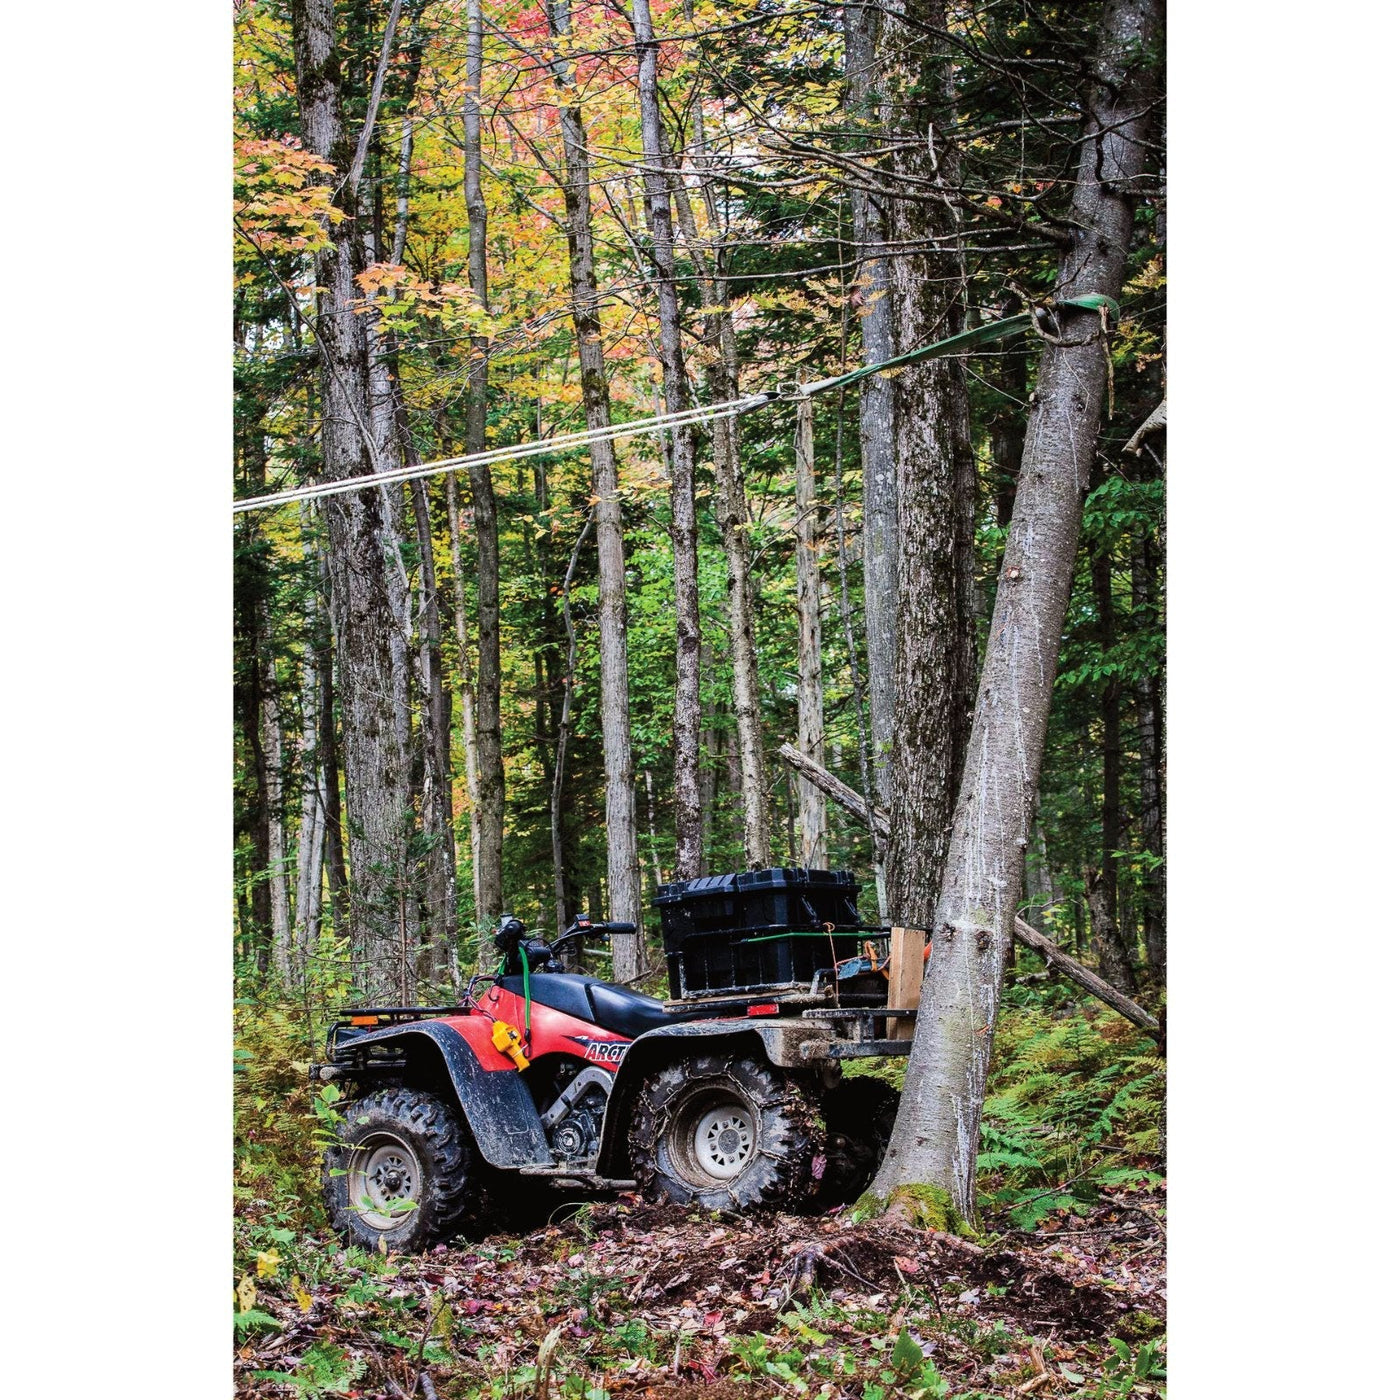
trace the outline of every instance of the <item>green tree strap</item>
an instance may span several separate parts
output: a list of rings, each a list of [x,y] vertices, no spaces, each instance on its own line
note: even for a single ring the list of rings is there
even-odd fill
[[[1031,313],[1020,314],[976,327],[940,341],[910,351],[886,361],[798,387],[798,393],[807,397],[858,381],[871,375],[902,367],[931,357],[961,353],[976,346],[1001,340],[1029,329],[1032,323]],[[1112,319],[1117,320],[1121,312],[1117,300],[1102,294],[1087,294],[1054,303],[1054,306],[1099,311],[1106,307]]]

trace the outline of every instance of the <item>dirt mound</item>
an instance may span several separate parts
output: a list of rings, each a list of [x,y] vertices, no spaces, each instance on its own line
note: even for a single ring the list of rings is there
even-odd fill
[[[1070,1279],[1042,1261],[1007,1249],[989,1250],[944,1233],[884,1222],[851,1226],[843,1219],[776,1215],[731,1225],[717,1223],[712,1217],[686,1217],[672,1207],[596,1204],[560,1228],[564,1238],[581,1246],[595,1240],[629,1250],[641,1265],[626,1295],[629,1304],[644,1307],[666,1306],[744,1290],[754,1305],[734,1330],[764,1331],[775,1316],[814,1287],[867,1296],[895,1294],[915,1285],[1032,1331],[1093,1339],[1111,1332],[1132,1305],[1097,1284]]]

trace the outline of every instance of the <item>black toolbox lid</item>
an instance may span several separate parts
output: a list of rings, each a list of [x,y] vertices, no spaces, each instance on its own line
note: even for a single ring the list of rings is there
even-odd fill
[[[723,873],[676,882],[660,886],[652,902],[657,906],[678,903],[686,900],[732,894],[735,890],[737,877],[735,873]]]
[[[858,886],[852,871],[815,868],[799,868],[777,867],[739,873],[735,878],[738,891],[766,889],[832,887],[852,890]]]
[[[860,887],[851,871],[788,867],[776,867],[766,869],[717,874],[663,885],[657,891],[652,902],[656,906],[676,904],[690,900],[777,889],[811,889],[815,887],[853,892]]]

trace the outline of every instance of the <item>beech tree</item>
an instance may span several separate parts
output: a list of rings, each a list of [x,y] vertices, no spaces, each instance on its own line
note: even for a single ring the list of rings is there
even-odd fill
[[[402,634],[403,600],[389,491],[383,488],[345,493],[326,502],[332,611],[338,664],[351,879],[350,932],[362,962],[362,982],[370,996],[402,995],[404,929],[416,912],[407,845],[413,822],[407,725],[409,683]],[[349,182],[355,148],[347,133],[342,103],[341,70],[333,0],[294,0],[291,12],[302,135],[309,151],[326,163],[333,205],[343,217],[327,220],[325,242],[315,258],[318,299],[315,333],[321,361],[322,449],[325,476],[332,480],[371,475],[391,464],[380,453],[393,450],[372,430],[368,323],[353,313],[361,291],[355,279],[365,268],[363,232],[357,221],[359,189]]]
[[[629,701],[625,548],[616,456],[612,441],[594,441],[589,448],[597,539],[600,710],[606,789],[605,809],[609,911],[611,919],[636,924],[637,933],[611,935],[614,973],[624,982],[637,978],[645,968]],[[603,353],[603,338],[592,229],[589,157],[582,109],[572,97],[575,81],[572,64],[560,57],[552,65],[562,100],[559,113],[564,160],[564,194],[572,315],[576,334],[585,422],[591,430],[612,422],[611,399]],[[548,20],[555,39],[567,39],[572,33],[571,0],[548,0]]]
[[[892,424],[897,508],[896,640],[891,681],[896,698],[886,780],[893,819],[885,866],[890,920],[895,926],[927,928],[932,919],[970,720],[976,658],[975,520],[976,476],[972,453],[966,375],[960,359],[936,357],[903,368],[895,380]],[[963,330],[965,272],[958,212],[952,196],[960,177],[957,145],[949,138],[954,112],[943,0],[912,0],[881,12],[873,59],[884,86],[880,112],[893,151],[878,171],[887,247],[892,252],[885,275],[896,356]]]
[[[501,733],[500,568],[495,489],[490,465],[476,464],[470,470],[470,490],[476,541],[477,609],[477,658],[474,693],[476,783],[473,796],[476,875],[476,917],[480,923],[493,923],[505,909],[502,863],[506,793]],[[481,124],[480,105],[482,22],[480,0],[468,0],[466,90],[463,103],[464,153],[464,190],[469,240],[468,283],[482,312],[490,311],[487,278],[487,208],[481,192]],[[472,335],[464,448],[467,455],[482,452],[486,443],[487,390],[489,343],[487,336]]]
[[[876,373],[861,381],[859,392],[859,434],[862,468],[862,515],[866,653],[870,701],[870,725],[875,799],[886,806],[890,800],[888,767],[893,738],[896,705],[895,658],[898,579],[898,496],[895,465],[894,380]],[[859,262],[855,280],[863,360],[869,367],[884,363],[894,356],[894,318],[889,281],[890,256],[882,191],[863,180],[854,180],[851,192],[853,228]],[[883,7],[860,5],[844,8],[846,108],[867,133],[863,141],[877,147],[883,143],[883,85],[876,61],[876,39],[884,13]]]
[[[904,1185],[932,1185],[957,1217],[973,1219],[979,1128],[1007,948],[1010,944],[1037,793],[1059,646],[1107,384],[1108,313],[1062,306],[1066,297],[1121,294],[1133,232],[1133,215],[1155,118],[1164,21],[1162,0],[1108,0],[1089,77],[1077,174],[1054,287],[1055,307],[1042,316],[1043,350],[948,853],[933,923],[919,1014],[894,1134],[871,1191],[887,1201]]]
[[[676,684],[674,741],[675,873],[679,879],[698,877],[702,863],[699,764],[700,710],[700,629],[694,473],[696,432],[688,425],[670,430],[670,491],[676,622],[675,664]],[[652,264],[657,298],[660,347],[666,411],[681,413],[691,402],[682,345],[682,331],[675,262],[675,244],[667,169],[669,154],[663,132],[658,81],[659,46],[655,36],[649,0],[631,0],[638,64],[642,171]]]

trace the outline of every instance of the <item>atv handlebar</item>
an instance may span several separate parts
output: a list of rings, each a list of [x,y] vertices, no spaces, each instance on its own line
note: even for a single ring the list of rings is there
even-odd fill
[[[562,971],[563,967],[556,957],[556,951],[572,941],[581,941],[588,933],[628,934],[638,931],[634,923],[622,921],[596,921],[577,915],[562,935],[552,941],[532,937],[519,919],[509,915],[502,915],[495,937],[496,944],[505,955],[504,969],[508,974],[521,972],[527,960],[530,971]]]
[[[559,941],[562,942],[564,938],[572,938],[591,931],[624,934],[637,932],[637,926],[633,923],[621,921],[592,921],[576,917],[574,922]]]

